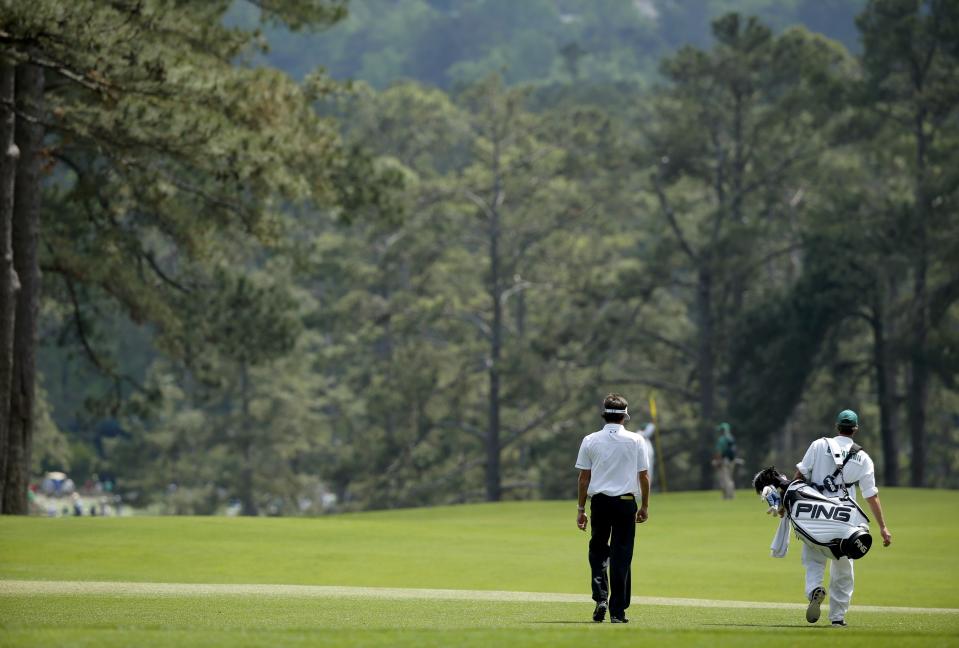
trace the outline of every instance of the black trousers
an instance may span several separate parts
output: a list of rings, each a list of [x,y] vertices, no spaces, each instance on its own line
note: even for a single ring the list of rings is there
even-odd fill
[[[631,584],[631,563],[635,539],[637,504],[634,496],[630,494],[614,497],[596,493],[591,499],[591,536],[588,555],[591,572],[592,597],[594,601],[607,600],[611,616],[621,617],[630,604]]]

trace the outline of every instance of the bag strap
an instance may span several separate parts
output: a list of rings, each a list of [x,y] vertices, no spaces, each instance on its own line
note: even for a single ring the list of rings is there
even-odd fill
[[[862,447],[855,443],[853,443],[849,451],[846,455],[841,464],[837,468],[834,472],[832,476],[835,477],[842,473],[843,469],[846,465],[856,454],[862,450]]]
[[[823,486],[815,485],[817,489],[823,492],[827,486],[832,493],[840,489],[848,496],[847,488],[856,484],[854,483],[846,483],[843,473],[843,470],[850,460],[863,449],[860,445],[853,443],[843,459],[839,461],[840,451],[838,444],[832,438],[822,437],[827,446],[827,451],[837,466],[834,472],[824,480]],[[837,485],[835,479],[841,475],[843,478]]]

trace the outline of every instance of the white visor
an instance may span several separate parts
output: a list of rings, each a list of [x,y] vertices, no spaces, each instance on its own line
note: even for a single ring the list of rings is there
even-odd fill
[[[602,409],[604,414],[619,414],[624,416],[626,420],[629,420],[628,408],[621,409],[606,408]]]

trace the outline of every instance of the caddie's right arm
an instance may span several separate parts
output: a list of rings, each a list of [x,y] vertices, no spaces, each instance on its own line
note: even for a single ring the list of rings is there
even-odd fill
[[[878,494],[866,498],[866,499],[880,527],[880,531],[883,539],[883,546],[889,546],[891,543],[892,536],[885,523],[882,509]]]

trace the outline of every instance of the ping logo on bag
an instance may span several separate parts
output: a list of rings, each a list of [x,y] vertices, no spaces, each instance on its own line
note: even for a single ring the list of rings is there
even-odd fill
[[[803,516],[803,514],[808,514],[808,519],[829,519],[844,522],[849,522],[852,510],[850,507],[834,506],[826,504],[815,504],[806,502],[797,503],[794,517],[798,518]]]

